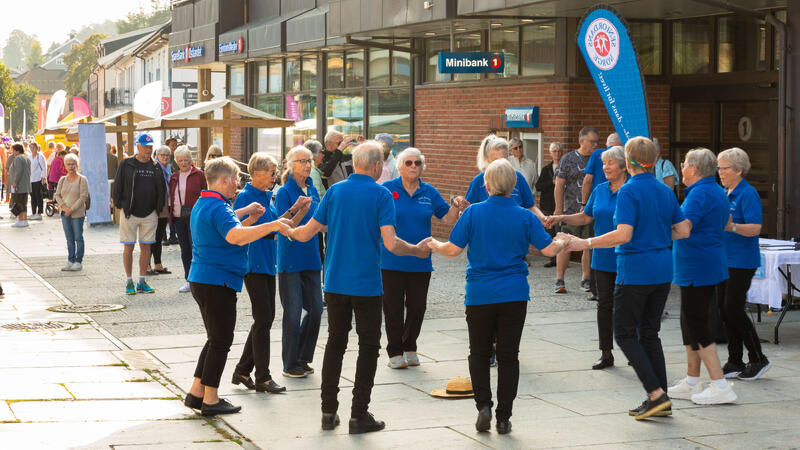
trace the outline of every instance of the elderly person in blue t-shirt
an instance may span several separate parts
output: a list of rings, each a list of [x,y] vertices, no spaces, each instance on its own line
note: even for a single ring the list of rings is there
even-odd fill
[[[470,346],[469,367],[478,413],[476,428],[480,432],[490,429],[492,401],[490,382],[489,358],[495,336],[498,371],[496,426],[498,433],[505,434],[510,431],[513,400],[516,396],[519,378],[519,347],[529,299],[528,269],[525,259],[531,245],[547,256],[553,256],[566,247],[571,237],[560,233],[554,242],[535,215],[519,206],[511,196],[518,181],[517,173],[506,159],[500,159],[490,163],[485,172],[485,182],[489,197],[486,201],[472,205],[466,209],[451,232],[449,242],[430,241],[430,249],[449,257],[456,257],[468,246],[465,303]]]
[[[698,404],[717,404],[734,402],[737,397],[724,377],[714,341],[709,328],[708,313],[714,299],[716,286],[728,278],[724,240],[724,230],[729,219],[729,205],[723,191],[716,183],[716,158],[709,149],[699,148],[688,152],[681,166],[685,197],[681,209],[691,226],[691,235],[687,238],[676,241],[673,247],[674,283],[680,287],[681,301],[681,331],[687,355],[687,376],[669,389],[669,395],[673,398],[691,400]],[[700,368],[701,362],[705,365],[712,381],[705,390],[700,382]]]
[[[420,333],[425,312],[428,289],[433,268],[430,257],[422,259],[411,256],[397,256],[381,246],[381,268],[383,287],[383,305],[388,343],[386,348],[389,358],[389,367],[396,369],[419,365],[416,342]],[[431,236],[431,221],[433,216],[452,226],[458,218],[459,209],[447,203],[436,188],[420,179],[425,167],[425,158],[417,148],[409,147],[397,156],[397,166],[400,176],[381,184],[391,192],[397,214],[396,231],[399,237],[409,242],[417,242]]]
[[[276,266],[276,252],[275,233],[248,244],[248,272],[243,279],[252,305],[253,322],[240,359],[232,376],[232,384],[243,384],[249,389],[254,389],[258,392],[280,393],[287,389],[274,382],[269,370],[270,350],[269,332],[275,316]],[[243,208],[255,201],[265,208],[265,212],[255,221],[256,225],[271,222],[278,218],[272,199],[272,189],[276,180],[277,161],[271,156],[264,153],[258,152],[253,154],[248,163],[248,170],[251,180],[238,195],[234,203],[234,209]],[[308,202],[301,199],[283,214],[283,218],[293,218],[294,227],[308,210]],[[248,376],[255,367],[255,382]]]
[[[671,402],[666,393],[667,387],[666,371],[663,350],[659,336],[662,315],[673,277],[671,244],[673,239],[688,238],[691,226],[684,216],[673,192],[653,176],[652,169],[659,155],[652,140],[642,137],[629,139],[625,146],[627,170],[633,177],[618,190],[615,217],[616,229],[597,237],[573,240],[569,246],[573,250],[616,247],[617,263],[617,274],[614,298],[614,329],[617,343],[630,362],[648,395],[642,405],[628,412],[638,420],[655,415],[671,414]]]
[[[321,285],[321,263],[318,240],[320,236],[314,235],[308,242],[292,242],[283,236],[278,236],[278,273],[280,298],[283,309],[282,330],[282,347],[283,375],[292,378],[303,378],[315,372],[309,364],[313,359],[320,327],[323,308]],[[300,199],[306,198],[309,206],[308,212],[302,219],[300,226],[308,223],[320,202],[320,198],[311,177],[313,166],[313,155],[305,146],[296,146],[289,151],[286,157],[286,167],[282,177],[283,187],[278,190],[276,198],[276,212],[282,215]]]
[[[307,242],[327,227],[327,251],[325,257],[325,278],[324,293],[327,305],[328,321],[328,337],[323,360],[321,392],[322,404],[322,429],[331,431],[339,424],[337,396],[342,364],[354,314],[359,342],[359,348],[349,426],[350,435],[382,430],[385,426],[384,421],[376,420],[368,410],[380,346],[381,302],[380,241],[391,252],[399,256],[411,255],[426,259],[430,253],[426,239],[412,246],[395,234],[395,209],[390,191],[374,182],[381,176],[383,165],[382,145],[374,141],[367,141],[354,148],[352,158],[355,172],[344,181],[330,186],[309,222],[291,231],[289,237],[301,242]]]
[[[717,157],[719,177],[728,197],[732,219],[725,229],[725,241],[729,279],[718,290],[718,302],[728,341],[728,360],[723,369],[726,378],[737,377],[746,380],[755,380],[770,368],[771,364],[762,351],[760,340],[754,325],[745,311],[744,304],[753,277],[760,264],[759,236],[762,226],[762,205],[760,196],[754,187],[749,184],[745,178],[751,167],[750,161],[746,152],[739,148],[731,148],[719,153]],[[747,348],[749,361],[746,367],[743,361],[743,345]]]
[[[548,227],[563,222],[577,227],[593,222],[594,235],[599,236],[614,230],[614,217],[618,192],[628,178],[627,167],[624,151],[621,146],[616,146],[602,152],[603,172],[606,181],[601,183],[591,193],[582,212],[570,215],[551,216],[546,223]],[[592,251],[591,266],[597,285],[598,295],[597,318],[599,346],[602,353],[600,359],[592,366],[592,370],[601,370],[614,365],[613,348],[613,302],[615,282],[617,275],[615,248],[594,248]]]
[[[192,294],[200,309],[207,335],[207,340],[202,350],[195,370],[193,383],[184,402],[186,406],[200,410],[204,417],[239,412],[242,408],[218,397],[218,389],[221,377],[232,342],[236,319],[236,293],[240,291],[249,268],[247,244],[256,241],[273,232],[288,233],[292,222],[286,218],[249,227],[266,212],[264,206],[256,202],[237,210],[233,210],[229,199],[235,196],[240,179],[238,165],[228,157],[221,157],[210,161],[206,164],[205,173],[209,190],[204,190],[194,206],[190,220],[193,258],[188,279]]]

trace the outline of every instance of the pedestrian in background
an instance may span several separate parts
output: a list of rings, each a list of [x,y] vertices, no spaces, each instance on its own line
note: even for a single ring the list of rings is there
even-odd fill
[[[44,155],[40,152],[39,145],[35,142],[31,142],[29,146],[31,157],[31,220],[42,220],[43,206],[43,189],[47,189],[46,182],[46,169],[47,165]]]
[[[185,284],[179,289],[180,293],[190,292],[190,285],[188,281],[192,257],[192,242],[190,226],[190,219],[193,206],[200,196],[201,192],[207,188],[206,179],[203,171],[195,167],[188,146],[182,145],[175,150],[174,158],[180,168],[172,173],[169,184],[170,219],[175,227],[179,244],[184,274]]]
[[[165,199],[163,203],[163,207],[158,211],[158,216],[155,237],[155,241],[151,246],[151,251],[153,259],[153,268],[148,267],[146,275],[172,274],[169,270],[162,265],[162,247],[167,238],[166,232],[169,221],[169,181],[172,175],[171,164],[170,166],[171,154],[169,147],[162,145],[157,150],[155,156],[155,160],[161,170],[164,186],[164,191]]]
[[[65,156],[65,166],[68,174],[60,179],[54,194],[54,198],[59,206],[62,225],[66,239],[68,254],[68,263],[60,270],[65,271],[80,271],[82,267],[82,261],[84,254],[84,247],[83,229],[86,207],[86,202],[89,197],[88,181],[86,177],[78,173],[79,159],[74,155],[70,154]]]
[[[17,228],[29,226],[27,219],[27,203],[28,195],[31,190],[31,162],[25,154],[23,144],[16,143],[11,146],[15,154],[9,169],[9,180],[12,192],[11,197],[11,204],[16,206],[19,211],[17,215],[17,221],[10,226]]]
[[[509,140],[509,147],[510,155],[509,159],[514,169],[522,174],[532,192],[535,192],[535,188],[538,176],[538,173],[536,167],[536,162],[526,156],[524,152],[524,145],[521,139],[517,137],[514,137]]]
[[[551,158],[551,162],[543,167],[535,185],[536,191],[540,193],[539,205],[542,212],[548,216],[553,215],[555,210],[554,189],[555,173],[557,170],[563,151],[561,142],[550,142],[549,151]],[[556,257],[552,256],[548,262],[544,264],[545,268],[556,267]],[[555,236],[556,228],[552,227],[547,229],[552,238]]]
[[[356,139],[351,137],[345,138],[342,133],[336,130],[329,130],[324,137],[324,150],[321,164],[318,166],[323,176],[323,181],[326,189],[339,182],[348,178],[353,171],[352,154],[345,154],[344,152],[350,145],[355,143]]]
[[[56,146],[55,155],[51,164],[50,167],[47,179],[49,184],[49,189],[56,190],[57,184],[61,177],[66,175],[66,169],[64,165],[64,158],[68,152],[67,151],[62,143],[58,143]]]

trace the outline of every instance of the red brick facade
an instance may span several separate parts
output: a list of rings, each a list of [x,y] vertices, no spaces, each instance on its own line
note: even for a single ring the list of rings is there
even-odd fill
[[[416,88],[415,115],[415,144],[426,157],[425,180],[438,188],[447,201],[451,195],[464,195],[470,181],[478,172],[476,164],[476,152],[481,141],[490,130],[492,120],[503,116],[506,106],[540,106],[540,131],[543,136],[543,149],[547,149],[551,141],[560,141],[570,149],[578,147],[577,139],[580,128],[589,125],[599,129],[601,141],[612,131],[612,125],[598,92],[591,82],[556,82],[549,83],[492,84],[488,83],[472,86],[429,86]],[[647,86],[651,121],[654,134],[661,142],[662,155],[669,154],[669,124],[670,118],[669,85],[651,84]],[[447,237],[450,228],[435,222],[433,229],[433,235]],[[548,161],[550,155],[545,151],[544,155]]]

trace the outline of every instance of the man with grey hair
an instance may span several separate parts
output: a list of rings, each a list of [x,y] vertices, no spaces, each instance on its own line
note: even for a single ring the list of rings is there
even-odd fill
[[[383,147],[375,141],[367,141],[354,148],[353,155],[355,173],[346,180],[330,187],[311,220],[307,224],[290,231],[288,237],[305,243],[324,228],[328,228],[327,251],[325,257],[324,295],[327,303],[329,333],[323,361],[321,390],[322,406],[322,429],[332,430],[339,424],[337,395],[342,365],[353,315],[355,315],[359,346],[349,429],[351,434],[379,431],[385,427],[385,423],[374,418],[368,410],[380,346],[382,302],[382,283],[380,265],[381,241],[390,252],[400,256],[408,255],[424,258],[429,255],[428,238],[413,246],[396,236],[394,202],[389,191],[374,182],[380,177],[383,166]]]
[[[345,138],[342,133],[336,130],[329,130],[324,138],[324,148],[322,162],[319,166],[322,173],[323,184],[326,189],[337,183],[346,179],[353,171],[352,154],[344,154],[344,150],[350,145],[354,143],[355,139],[351,137]]]

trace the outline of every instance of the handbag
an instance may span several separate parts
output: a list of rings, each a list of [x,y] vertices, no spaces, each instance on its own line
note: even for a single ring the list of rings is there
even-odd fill
[[[187,219],[191,217],[192,209],[193,208],[182,204],[180,186],[178,180],[178,184],[179,196],[178,198],[180,207],[180,218]]]
[[[90,194],[87,194],[87,198],[85,202],[85,211],[87,211],[90,209],[91,203],[91,198]]]

